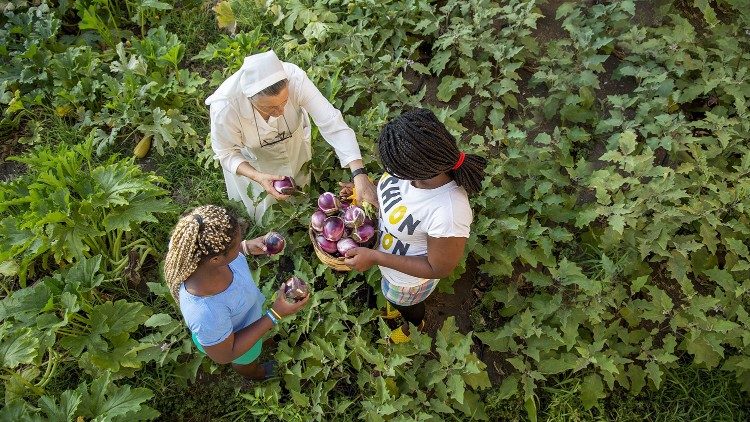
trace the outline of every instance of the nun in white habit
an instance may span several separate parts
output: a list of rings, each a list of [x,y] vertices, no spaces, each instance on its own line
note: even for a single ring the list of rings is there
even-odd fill
[[[277,200],[289,198],[273,189],[273,181],[290,175],[298,185],[307,185],[310,180],[309,170],[302,167],[311,157],[311,134],[310,115],[324,138],[334,149],[343,168],[349,166],[360,199],[377,205],[376,192],[365,171],[354,132],[344,121],[341,113],[321,94],[302,69],[293,64],[280,61],[273,50],[246,57],[242,67],[219,86],[217,90],[205,100],[210,107],[211,135],[212,148],[222,167],[229,199],[243,201],[249,216],[259,221],[269,206]],[[258,198],[264,190],[269,193],[263,201]],[[248,185],[252,194],[248,196]]]

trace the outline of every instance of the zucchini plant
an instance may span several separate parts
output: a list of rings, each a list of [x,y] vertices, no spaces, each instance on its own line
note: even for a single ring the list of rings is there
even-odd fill
[[[130,159],[119,159],[115,155],[99,163],[93,155],[93,139],[89,137],[77,146],[60,145],[55,148],[43,147],[13,159],[28,166],[28,173],[17,179],[0,184],[0,260],[16,270],[21,286],[25,286],[29,274],[34,275],[40,269],[53,270],[81,259],[100,255],[104,258],[103,269],[121,275],[133,260],[136,268],[140,268],[147,256],[155,254],[154,243],[144,228],[147,223],[157,222],[157,215],[172,213],[174,209],[165,195],[164,180],[151,173],[145,173]]]

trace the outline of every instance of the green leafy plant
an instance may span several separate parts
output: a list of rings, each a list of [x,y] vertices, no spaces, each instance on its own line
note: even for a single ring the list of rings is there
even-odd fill
[[[154,396],[151,391],[145,388],[132,388],[128,385],[120,386],[113,383],[108,373],[96,379],[89,384],[85,382],[79,385],[76,389],[64,391],[58,398],[47,396],[42,396],[35,407],[24,401],[14,401],[0,411],[0,416],[9,420],[31,420],[43,415],[50,420],[68,420],[88,418],[117,421],[139,421],[152,420],[159,416],[159,412],[144,404]]]
[[[13,158],[29,167],[29,173],[15,180],[0,185],[0,195],[2,199],[0,229],[2,240],[0,260],[16,262],[21,285],[25,286],[28,273],[43,268],[51,269],[88,257],[99,255],[105,256],[105,269],[119,275],[128,267],[131,257],[135,257],[135,268],[140,268],[147,256],[154,253],[152,242],[143,235],[142,224],[156,221],[156,215],[172,211],[171,205],[164,196],[165,190],[157,185],[164,181],[153,174],[146,174],[130,160],[119,160],[114,156],[99,164],[94,161],[92,138],[73,148],[63,144],[56,148],[39,148],[27,155]]]
[[[390,330],[381,320],[379,330],[375,330],[376,311],[371,310],[355,313],[341,298],[349,298],[362,286],[360,282],[348,284],[340,294],[330,287],[316,292],[309,309],[300,316],[295,328],[279,345],[275,356],[282,368],[280,385],[289,395],[286,401],[277,388],[260,388],[242,397],[248,402],[240,413],[264,420],[270,416],[295,420],[310,419],[319,420],[365,414],[367,420],[387,420],[396,414],[416,418],[443,417],[449,413],[475,419],[487,419],[478,391],[490,386],[484,364],[469,350],[472,344],[471,335],[458,334],[452,318],[445,322],[434,343],[430,336],[414,333],[412,342],[406,345],[393,347],[376,346],[375,336],[387,335]],[[305,408],[309,411],[303,416],[298,413],[298,408]]]
[[[171,10],[173,5],[157,0],[126,0],[121,2],[106,0],[74,0],[74,6],[81,20],[78,25],[81,30],[92,30],[108,48],[114,48],[121,37],[129,37],[133,33],[127,28],[132,24],[136,24],[142,37],[146,35],[146,24],[157,24],[160,20],[159,14]]]
[[[438,32],[432,46],[432,55],[426,68],[416,69],[424,73],[430,72],[441,77],[436,96],[439,101],[448,102],[458,94],[463,96],[458,105],[459,118],[467,113],[469,104],[473,102],[472,115],[474,124],[482,124],[488,119],[495,128],[502,126],[507,109],[517,109],[519,89],[517,83],[521,76],[517,72],[538,49],[531,33],[541,15],[534,1],[514,1],[501,5],[490,1],[478,0],[469,2],[450,1],[440,8],[443,22],[438,23]]]
[[[629,22],[635,12],[635,4],[631,0],[607,4],[597,4],[589,8],[577,6],[573,3],[565,3],[557,10],[556,19],[565,18],[561,26],[570,34],[570,39],[561,39],[550,44],[547,55],[540,60],[538,69],[529,82],[533,85],[544,83],[549,91],[544,99],[535,98],[528,102],[533,106],[540,106],[545,117],[549,119],[559,113],[561,120],[574,124],[591,123],[598,117],[595,111],[596,101],[596,93],[601,87],[598,75],[605,71],[604,64],[613,52],[617,36],[631,26]]]
[[[720,84],[702,71],[710,54],[692,44],[694,33],[687,20],[676,18],[677,27],[670,29],[623,28],[629,10],[624,2],[587,10],[596,15],[605,11],[619,23],[608,27],[620,31],[603,38],[590,37],[597,24],[577,24],[584,12],[570,3],[557,10],[568,29],[585,28],[587,37],[550,45],[549,54],[563,54],[562,66],[575,63],[576,57],[593,57],[591,47],[617,46],[630,52],[616,74],[635,78],[633,93],[608,96],[610,118],[599,119],[595,106],[588,109],[585,119],[567,117],[564,105],[559,111],[563,123],[550,134],[540,133],[529,143],[524,132],[515,128],[485,133],[498,143],[475,140],[485,148],[502,147],[501,159],[491,163],[494,174],[476,204],[483,207],[477,220],[478,236],[471,250],[482,257],[480,269],[507,282],[496,282],[483,300],[485,307],[498,311],[503,320],[490,322],[497,327],[477,335],[492,350],[504,353],[515,374],[505,379],[498,391],[507,398],[520,392],[530,416],[538,414],[536,388],[550,381],[550,376],[573,373],[580,379],[580,400],[588,410],[618,386],[638,395],[646,388],[661,388],[667,371],[687,353],[697,365],[734,371],[743,380],[742,362],[746,362],[745,345],[734,341],[748,330],[742,287],[735,276],[746,271],[746,218],[743,214],[747,201],[745,160],[728,159],[745,156],[745,146],[739,141],[747,129],[744,89],[725,95],[712,89]],[[584,97],[578,88],[591,86],[590,81],[574,77],[561,85],[560,102],[544,111],[552,117],[561,102],[580,109]],[[726,47],[711,51],[739,55],[736,62],[747,60],[731,40]],[[598,139],[602,146],[593,161],[588,146]],[[553,69],[546,74],[556,78],[572,76]],[[732,70],[721,76],[724,81],[735,81]],[[721,34],[738,29],[725,26],[716,30]],[[578,126],[597,121],[593,130]],[[557,48],[571,46],[570,55]],[[659,54],[672,45],[671,55]],[[495,198],[507,199],[499,207]],[[558,78],[548,87],[557,89]],[[700,67],[693,61],[703,56]],[[556,101],[554,93],[545,101]]]
[[[3,41],[3,45],[0,49],[0,58],[3,62],[0,67],[0,104],[5,105],[2,121],[3,126],[15,116],[17,120],[23,112],[35,105],[42,104],[45,87],[49,87],[50,74],[46,72],[47,63],[53,55],[52,48],[56,43],[61,23],[47,4],[43,3],[38,6],[7,11],[1,20],[0,37]]]
[[[181,109],[188,104],[187,99],[198,93],[206,79],[178,66],[184,55],[184,47],[174,35],[161,27],[149,30],[148,36],[142,40],[134,40],[132,48],[128,48],[121,42],[116,47],[117,58],[109,65],[111,73],[102,76],[101,91],[106,106],[81,122],[83,126],[92,126],[98,154],[102,152],[117,140],[123,138],[132,138],[135,133],[152,136],[155,150],[163,155],[166,147],[176,148],[182,145],[194,150],[198,147],[197,134]]]
[[[0,66],[0,102],[6,104],[3,125],[17,125],[21,118],[36,109],[46,109],[63,118],[74,118],[81,128],[88,128],[93,133],[98,154],[102,153],[118,141],[127,140],[136,142],[144,136],[152,137],[154,148],[159,154],[164,154],[165,148],[185,147],[194,151],[200,146],[197,134],[183,109],[192,104],[206,81],[196,73],[180,68],[185,48],[178,38],[161,27],[149,29],[143,38],[133,37],[124,42],[112,41],[111,50],[100,51],[97,46],[81,45],[65,48],[61,41],[59,12],[44,4],[10,14],[0,33],[9,43],[0,52],[9,61]],[[96,7],[112,8],[108,1],[97,1],[87,6],[80,2],[76,3],[89,15],[88,9]],[[108,34],[112,29],[106,21],[98,22]],[[158,2],[138,3],[144,7]]]
[[[232,73],[238,70],[242,64],[245,57],[259,52],[261,47],[268,41],[268,37],[261,33],[260,28],[257,28],[250,32],[241,32],[231,37],[223,35],[220,41],[216,43],[207,45],[204,49],[197,54],[194,58],[205,62],[218,61],[222,63],[221,70],[214,71],[212,75],[211,86],[217,86],[227,78]]]
[[[51,385],[55,385],[73,369],[79,369],[90,376],[117,379],[132,376],[150,361],[160,366],[174,365],[192,349],[183,324],[164,313],[155,313],[142,303],[123,300],[111,301],[105,289],[113,281],[106,279],[101,270],[102,256],[96,256],[90,259],[84,258],[65,270],[40,280],[32,286],[15,291],[0,302],[0,330],[3,334],[0,344],[0,365],[3,375],[6,404],[10,405],[17,399],[32,396],[40,397],[49,409],[57,405],[46,394]],[[181,363],[185,368],[196,368],[194,362],[189,364]],[[105,411],[97,408],[88,410],[94,413]],[[105,394],[106,389],[95,390]]]

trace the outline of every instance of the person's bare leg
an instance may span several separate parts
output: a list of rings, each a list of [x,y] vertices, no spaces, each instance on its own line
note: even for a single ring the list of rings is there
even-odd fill
[[[249,364],[244,365],[240,364],[232,363],[232,367],[236,372],[245,377],[252,380],[261,380],[265,378],[266,374],[265,369],[258,363],[253,362]]]
[[[263,343],[262,343],[264,348],[267,347],[273,347],[276,345],[276,341],[271,337],[270,337],[263,339]]]
[[[401,327],[404,334],[408,336],[409,334],[409,322],[419,328],[424,321],[425,313],[425,302],[421,302],[411,306],[406,306],[390,304],[400,312],[403,319],[404,319],[404,323]]]

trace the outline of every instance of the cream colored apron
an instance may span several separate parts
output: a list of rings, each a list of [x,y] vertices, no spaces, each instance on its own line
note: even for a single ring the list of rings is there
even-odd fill
[[[311,159],[311,127],[308,113],[302,108],[299,123],[288,139],[268,145],[261,145],[265,141],[258,138],[260,131],[253,125],[242,125],[243,138],[245,145],[240,151],[251,165],[260,172],[282,176],[291,176],[298,186],[306,186],[310,181],[310,174],[308,169],[303,170],[303,165]],[[243,202],[247,210],[249,216],[257,222],[261,219],[267,209],[277,201],[270,195],[260,198],[265,189],[259,184],[246,177],[231,173],[223,169],[227,193],[230,199]],[[275,133],[260,134],[262,138],[272,139]],[[258,119],[256,123],[268,126],[265,121]],[[285,123],[276,122],[283,127]]]

